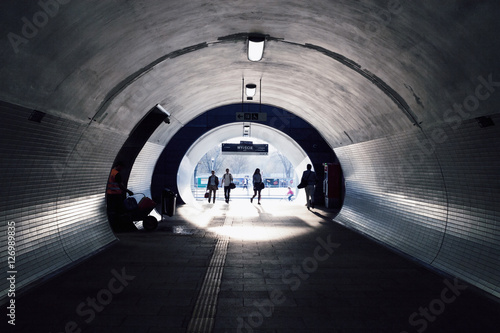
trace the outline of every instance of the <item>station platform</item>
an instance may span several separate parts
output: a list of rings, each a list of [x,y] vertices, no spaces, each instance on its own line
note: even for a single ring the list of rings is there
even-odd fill
[[[261,205],[246,199],[232,199],[228,205],[222,199],[212,205],[200,200],[199,206],[178,206],[175,216],[162,220],[157,230],[150,232],[143,230],[117,234],[119,241],[101,252],[17,298],[16,327],[8,327],[7,332],[113,332],[128,333],[225,332],[382,333],[445,332],[498,332],[500,320],[500,303],[461,281],[437,273],[385,247],[334,222],[337,210],[318,207],[309,211],[302,203],[263,199]]]

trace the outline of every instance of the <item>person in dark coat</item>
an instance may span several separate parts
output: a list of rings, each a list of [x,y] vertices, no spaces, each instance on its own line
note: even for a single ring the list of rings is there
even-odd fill
[[[250,201],[253,202],[253,200],[257,195],[258,193],[258,203],[260,206],[261,195],[261,191],[263,188],[262,176],[261,176],[259,167],[257,168],[254,173],[253,176],[253,186],[254,194]]]
[[[306,198],[306,205],[308,209],[313,208],[314,208],[314,198],[315,186],[317,182],[317,178],[316,173],[312,170],[312,166],[311,164],[307,164],[307,170],[303,172],[302,179],[301,177],[301,182],[306,182],[307,184],[305,188]]]
[[[216,194],[217,188],[218,190],[219,181],[218,177],[215,175],[215,171],[211,171],[212,175],[208,178],[207,187],[207,191],[209,191],[208,203],[209,202],[210,203],[212,196],[213,193],[213,203],[215,203]]]

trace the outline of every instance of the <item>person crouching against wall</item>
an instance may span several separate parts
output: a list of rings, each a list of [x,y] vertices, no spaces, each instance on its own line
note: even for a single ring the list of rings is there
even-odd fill
[[[126,197],[126,193],[133,196],[133,192],[127,189],[123,182],[122,176],[120,172],[123,170],[124,166],[123,162],[117,162],[111,171],[107,184],[106,195],[108,217],[111,223],[116,223],[116,217],[120,214],[124,212],[124,201]]]

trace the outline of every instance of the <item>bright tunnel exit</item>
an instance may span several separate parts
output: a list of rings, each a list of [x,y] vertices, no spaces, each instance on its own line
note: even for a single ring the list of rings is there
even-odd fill
[[[286,157],[292,166],[292,170],[289,183],[295,195],[293,202],[298,203],[305,202],[305,198],[304,191],[297,191],[296,185],[307,165],[311,163],[310,159],[305,152],[291,137],[280,131],[271,127],[265,125],[254,123],[236,122],[220,126],[206,133],[193,143],[186,153],[181,162],[177,175],[177,184],[180,196],[185,203],[189,205],[199,206],[203,203],[199,199],[200,194],[198,189],[201,181],[195,173],[197,170],[201,159],[205,156],[207,152],[215,147],[219,147],[221,143],[230,142],[238,142],[241,140],[251,141],[255,143],[268,143],[270,147],[270,151],[276,151]],[[275,193],[274,197],[285,196],[286,192],[282,192],[287,188],[280,188],[272,189]],[[243,191],[235,191],[236,198],[248,200],[249,196]],[[244,178],[246,174],[251,179],[254,170],[247,170],[242,174],[238,174],[239,178]],[[267,170],[266,165],[261,165],[259,168],[264,171],[263,179],[266,179],[266,172],[269,176],[271,172]],[[248,194],[254,194],[250,183],[248,190]],[[248,132],[249,135],[243,137],[244,131]],[[203,182],[201,188],[202,194],[204,193]],[[257,160],[260,155],[253,155]],[[262,193],[264,198],[266,188]],[[238,190],[243,190],[242,185]],[[272,190],[268,189],[268,195]],[[221,177],[222,173],[216,175]],[[221,167],[225,170],[226,166]]]

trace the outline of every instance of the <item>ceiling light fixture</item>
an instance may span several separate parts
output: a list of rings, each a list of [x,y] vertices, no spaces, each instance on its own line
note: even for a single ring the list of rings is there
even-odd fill
[[[248,38],[248,60],[256,62],[261,60],[263,56],[265,41],[265,37],[261,35],[250,35]]]
[[[243,137],[248,137],[250,134],[250,126],[248,125],[244,125],[243,128]]]
[[[156,104],[156,108],[160,110],[160,111],[164,113],[168,116],[170,116],[170,114],[162,105],[158,104]]]
[[[170,124],[170,114],[161,104],[157,104],[156,103],[155,108],[165,114],[166,116],[164,120],[164,121],[166,124]]]
[[[247,96],[253,98],[255,96],[256,90],[256,85],[254,84],[247,84],[246,87],[245,91]]]

